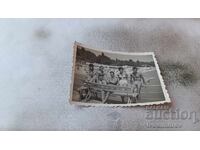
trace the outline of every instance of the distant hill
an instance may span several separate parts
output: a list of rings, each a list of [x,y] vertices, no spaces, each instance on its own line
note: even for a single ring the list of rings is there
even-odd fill
[[[106,65],[121,66],[127,65],[128,66],[135,66],[139,67],[146,66],[148,67],[152,66],[154,67],[155,65],[153,61],[151,62],[143,62],[138,60],[136,61],[131,60],[133,59],[127,60],[111,59],[111,58],[107,56],[102,52],[101,55],[96,56],[95,54],[90,51],[85,50],[85,48],[83,47],[77,47],[77,51],[76,58],[77,56],[77,61],[81,61],[93,63],[97,63]]]

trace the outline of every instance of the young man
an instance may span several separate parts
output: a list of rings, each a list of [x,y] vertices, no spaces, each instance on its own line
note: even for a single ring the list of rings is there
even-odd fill
[[[98,78],[97,83],[100,84],[106,85],[107,84],[105,79],[104,78],[104,74],[100,73],[99,75],[98,73]]]
[[[107,83],[105,79],[104,78],[104,74],[103,73],[99,73],[98,76],[98,78],[97,83],[102,85],[106,85]],[[108,97],[109,96],[107,96],[109,92],[107,92],[102,89],[101,90],[101,95],[102,103],[105,103]]]
[[[89,68],[87,81],[90,82],[96,82],[96,73],[94,71],[94,66],[91,62],[91,64],[89,64]]]
[[[118,81],[118,79],[115,75],[114,71],[111,70],[110,73],[110,75],[107,80],[107,84],[113,85],[117,85]]]
[[[138,92],[136,93],[140,94],[141,88],[143,84],[146,84],[145,80],[142,74],[138,72],[138,69],[135,65],[132,69],[132,72],[130,76],[130,82],[133,86],[133,92]]]
[[[106,81],[107,85],[117,85],[118,81],[118,79],[115,75],[114,71],[111,70],[110,72],[110,76],[108,77]],[[105,103],[112,92],[108,91],[106,92],[104,91],[103,103]]]
[[[118,79],[118,85],[123,86],[127,86],[128,84],[128,79],[127,81],[128,76],[124,70],[124,68],[122,67],[120,67],[118,68],[119,72],[117,75]]]
[[[99,66],[98,73],[104,73],[104,67],[103,66]]]
[[[124,68],[122,67],[120,67],[118,68],[119,72],[117,75],[118,79],[118,85],[121,86],[128,86],[128,79],[127,81],[128,77],[128,76],[124,70]],[[122,103],[126,102],[124,100],[125,96],[121,96],[122,102]]]
[[[91,93],[89,90],[89,88],[84,84],[78,89],[80,97],[81,100],[85,100],[85,101],[89,100],[92,94]],[[87,77],[86,81],[89,82],[96,82],[96,75],[94,71],[94,66],[92,63],[88,65],[89,69],[87,73]]]

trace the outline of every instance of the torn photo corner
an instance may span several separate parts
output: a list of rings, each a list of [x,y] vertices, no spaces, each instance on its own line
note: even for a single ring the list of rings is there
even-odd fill
[[[75,42],[74,45],[73,56],[72,79],[70,89],[70,104],[73,104],[87,106],[109,106],[113,107],[138,106],[155,105],[169,103],[171,102],[162,77],[160,71],[157,61],[153,52],[132,53],[128,52],[120,52],[94,49],[77,42]]]

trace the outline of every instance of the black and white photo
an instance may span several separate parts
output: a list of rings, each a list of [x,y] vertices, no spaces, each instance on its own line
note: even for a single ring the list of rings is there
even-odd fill
[[[130,106],[160,104],[169,103],[170,101],[169,96],[165,88],[164,82],[161,75],[155,56],[153,52],[136,53],[120,52],[103,50],[99,50],[87,47],[79,43],[75,42],[74,49],[73,72],[72,79],[71,92],[71,96],[70,103],[75,104],[90,106]]]

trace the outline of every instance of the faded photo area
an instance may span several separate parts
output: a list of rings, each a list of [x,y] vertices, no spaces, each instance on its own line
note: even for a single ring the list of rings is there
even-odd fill
[[[75,42],[74,49],[74,61],[73,70],[71,98],[71,102],[76,104],[91,105],[98,105],[125,106],[129,106],[159,104],[170,102],[169,98],[162,79],[158,65],[155,59],[154,53],[149,52],[147,53],[130,53],[114,52],[102,50],[98,50],[92,49]]]

